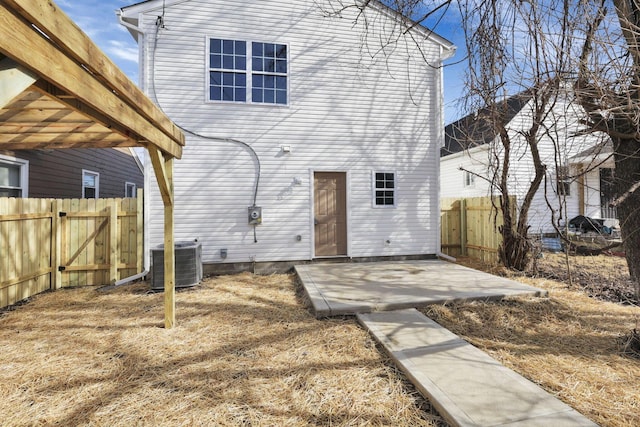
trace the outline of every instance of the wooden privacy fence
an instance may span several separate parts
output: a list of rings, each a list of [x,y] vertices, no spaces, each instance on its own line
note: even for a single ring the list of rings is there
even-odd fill
[[[493,209],[491,197],[462,198],[464,199],[452,198],[441,199],[441,252],[454,257],[467,256],[488,263],[498,263],[498,248],[502,241],[498,228],[503,222],[502,212]],[[512,212],[512,218],[516,218],[516,198],[512,196],[511,200]]]
[[[110,284],[141,272],[143,267],[143,222],[142,191],[138,190],[137,198],[117,199],[34,199],[0,198],[0,307],[7,306],[46,290],[77,286]]]

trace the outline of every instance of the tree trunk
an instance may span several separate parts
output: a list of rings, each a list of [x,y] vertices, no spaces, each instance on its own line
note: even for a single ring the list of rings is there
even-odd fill
[[[638,285],[640,281],[640,189],[637,189],[621,201],[617,208],[625,252],[630,275],[636,284],[636,293],[638,293]],[[612,138],[614,145],[615,171],[615,185],[617,197],[629,191],[630,186],[640,181],[640,145],[637,140],[628,139]]]

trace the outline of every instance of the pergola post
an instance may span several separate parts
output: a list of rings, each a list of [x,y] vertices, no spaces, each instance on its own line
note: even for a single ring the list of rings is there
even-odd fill
[[[159,149],[150,147],[148,148],[151,160],[162,197],[164,206],[164,296],[165,318],[165,328],[172,328],[175,324],[175,260],[174,237],[174,205],[173,182],[173,157],[169,156],[165,157]]]

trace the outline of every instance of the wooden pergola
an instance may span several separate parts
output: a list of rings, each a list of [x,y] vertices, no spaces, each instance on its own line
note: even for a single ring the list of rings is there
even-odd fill
[[[52,0],[0,0],[0,150],[130,147],[136,146],[145,147],[150,155],[164,203],[165,328],[172,328],[175,323],[175,285],[173,161],[181,157],[184,144],[184,135],[136,85],[84,34]]]

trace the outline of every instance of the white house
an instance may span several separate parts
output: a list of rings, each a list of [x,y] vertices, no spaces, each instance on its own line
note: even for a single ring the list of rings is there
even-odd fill
[[[573,99],[569,90],[559,89],[552,110],[546,117],[538,135],[538,147],[542,161],[546,166],[546,177],[534,198],[529,213],[529,223],[531,233],[553,233],[552,210],[557,223],[563,223],[578,215],[602,219],[615,219],[615,212],[608,207],[611,197],[610,179],[613,163],[604,135],[597,133],[585,133],[581,120],[584,116],[584,111]],[[503,158],[499,138],[483,120],[482,112],[477,112],[446,126],[445,145],[441,152],[441,197],[483,197],[492,194],[489,182],[493,169]],[[508,180],[510,193],[521,203],[534,176],[533,161],[523,135],[531,126],[533,113],[533,103],[530,94],[526,91],[508,99],[504,104],[504,119],[512,142],[511,165]],[[494,188],[493,194],[499,194]]]
[[[431,256],[439,253],[439,153],[444,137],[442,82],[442,62],[453,55],[455,48],[449,41],[418,25],[403,35],[408,20],[375,0],[363,11],[353,7],[338,11],[338,3],[328,0],[150,0],[118,10],[120,21],[139,42],[141,86],[185,132],[188,140],[181,160],[174,165],[176,241],[199,240],[205,269],[246,263],[309,260],[326,257],[368,258],[375,257]],[[147,176],[148,248],[162,242],[161,198],[153,180]]]

